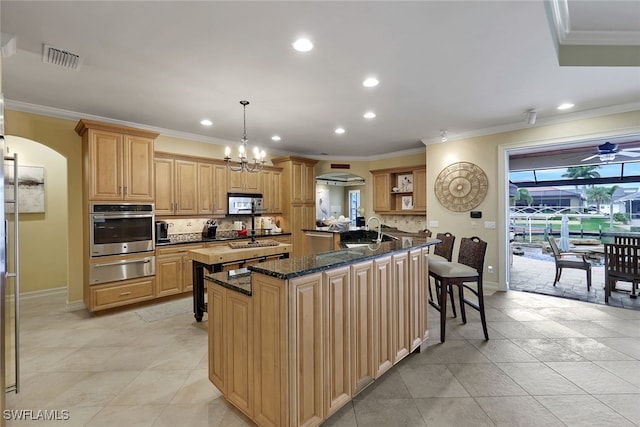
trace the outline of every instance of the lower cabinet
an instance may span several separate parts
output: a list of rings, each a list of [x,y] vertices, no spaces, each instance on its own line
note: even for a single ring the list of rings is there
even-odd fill
[[[217,285],[209,285],[209,378],[230,402],[261,426],[318,426],[368,385],[419,346],[427,337],[426,310],[426,275],[427,249],[416,249],[355,264],[284,280],[254,272],[252,277],[253,293],[250,297]]]
[[[89,307],[91,311],[97,311],[148,300],[155,298],[155,290],[154,292],[155,279],[152,275],[142,278],[123,281],[115,284],[94,285],[90,287],[90,297],[91,301]]]
[[[189,250],[205,248],[203,244],[190,244],[164,247],[156,249],[156,271],[157,293],[158,297],[191,291],[193,286],[192,263],[187,254]]]

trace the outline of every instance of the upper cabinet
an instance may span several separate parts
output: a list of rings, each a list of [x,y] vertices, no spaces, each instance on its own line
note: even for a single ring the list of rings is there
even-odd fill
[[[426,165],[413,166],[394,168],[375,170],[371,170],[373,177],[373,210],[378,213],[392,214],[421,215],[426,214]]]
[[[261,174],[262,188],[261,192],[263,196],[263,208],[265,214],[275,214],[282,213],[282,193],[281,189],[282,181],[282,170],[279,168],[275,168],[265,167]]]
[[[85,196],[88,201],[111,201],[154,202],[154,141],[158,133],[92,121],[83,119],[77,123],[75,130],[83,139],[83,147],[85,186]]]
[[[235,192],[256,194],[260,193],[260,176],[261,172],[252,173],[245,170],[239,172],[235,172],[228,168],[227,176],[228,184],[228,192]]]
[[[226,214],[226,167],[219,163],[181,156],[177,156],[167,153],[156,153],[155,164],[155,171],[156,215],[214,215],[218,216]]]

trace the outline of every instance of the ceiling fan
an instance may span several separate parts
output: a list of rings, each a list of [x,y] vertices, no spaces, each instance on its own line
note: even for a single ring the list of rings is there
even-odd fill
[[[607,162],[615,160],[616,155],[620,156],[631,157],[640,157],[640,147],[636,148],[620,149],[618,145],[609,142],[605,142],[605,143],[597,146],[597,152],[593,155],[586,158],[582,159],[582,161],[587,161],[593,159],[597,157],[603,162]]]

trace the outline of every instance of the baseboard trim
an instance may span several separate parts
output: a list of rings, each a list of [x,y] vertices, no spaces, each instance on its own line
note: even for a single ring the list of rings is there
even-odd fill
[[[86,306],[84,302],[85,301],[80,300],[79,301],[75,301],[71,302],[67,301],[66,306],[66,308],[68,312],[81,311],[86,310]]]
[[[48,296],[53,296],[67,293],[67,287],[61,287],[57,288],[54,288],[36,291],[20,293],[20,299],[28,299],[41,297]]]

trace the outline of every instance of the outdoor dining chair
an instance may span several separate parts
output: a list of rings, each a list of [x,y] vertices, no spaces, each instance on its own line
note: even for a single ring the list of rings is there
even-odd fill
[[[549,236],[548,240],[552,251],[555,262],[555,277],[553,287],[559,281],[564,268],[573,269],[580,269],[586,271],[587,285],[587,291],[590,292],[592,274],[591,273],[591,265],[588,261],[585,254],[580,254],[573,252],[561,252],[554,237]]]
[[[616,282],[619,280],[632,283],[631,293],[630,298],[636,298],[637,285],[640,280],[640,246],[624,244],[604,244],[604,251],[605,273],[605,303],[607,303],[613,289],[615,291]]]
[[[446,319],[446,306],[447,290],[454,286],[458,286],[458,293],[462,320],[466,325],[466,317],[465,304],[479,311],[485,340],[489,340],[484,307],[483,284],[483,269],[487,243],[475,236],[470,238],[462,238],[459,250],[458,262],[437,262],[429,265],[429,275],[440,283],[439,304],[437,308],[440,313],[440,342],[445,343]],[[477,301],[466,299],[464,293],[466,289],[477,297]],[[477,283],[475,287],[469,286],[473,282]],[[453,304],[453,295],[451,298]]]

